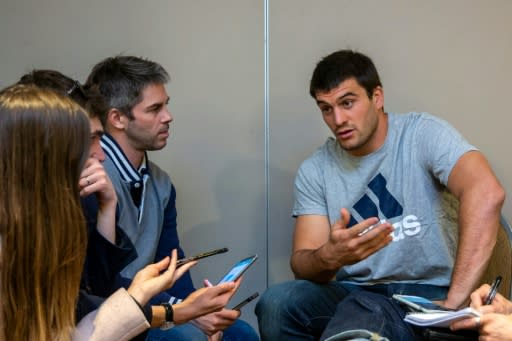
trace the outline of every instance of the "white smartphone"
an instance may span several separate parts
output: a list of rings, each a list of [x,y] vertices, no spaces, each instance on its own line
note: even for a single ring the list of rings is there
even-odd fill
[[[223,276],[221,280],[220,279],[219,284],[222,283],[236,280],[255,262],[258,257],[257,255],[253,255],[253,256],[248,257],[241,260],[235,264],[227,274]]]

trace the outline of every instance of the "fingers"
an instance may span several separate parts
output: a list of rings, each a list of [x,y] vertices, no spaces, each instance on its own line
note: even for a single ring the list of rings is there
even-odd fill
[[[93,181],[92,177],[99,167],[103,168],[98,160],[93,158],[88,158],[85,163],[84,167],[80,175],[79,185],[83,188],[91,185]]]
[[[239,310],[225,309],[221,311],[224,312],[228,318],[234,321],[240,317],[241,315],[241,311]]]
[[[86,162],[81,174],[79,182],[80,194],[82,196],[86,196],[97,192],[101,203],[108,203],[115,200],[117,203],[117,197],[113,186],[108,175],[103,166],[96,158],[89,158]]]
[[[198,263],[198,261],[191,261],[181,266],[174,271],[175,280],[179,279],[182,275],[186,273],[187,271]]]
[[[219,311],[212,314],[212,316],[211,321],[213,325],[215,330],[223,330],[227,328],[233,324],[237,319],[239,315],[237,312],[231,310],[223,309]]]
[[[176,272],[177,253],[177,249],[173,249],[171,252],[171,257],[167,256],[157,263],[154,264],[159,267],[158,268],[160,272],[165,271],[162,275],[168,274],[166,275],[173,277],[174,277]]]
[[[350,246],[349,246],[356,258],[356,260],[360,260],[364,259],[383,248],[392,242],[393,238],[391,234],[394,229],[390,223],[386,222],[378,223],[371,225],[371,223],[375,221],[374,218],[370,218],[354,226],[349,229],[350,237],[351,241],[349,242]]]
[[[237,287],[235,283],[236,282],[225,282],[210,288],[208,289],[212,290],[216,290],[212,292],[217,296],[220,296],[229,293],[231,297],[232,293],[233,294]]]
[[[178,255],[177,257],[177,250],[173,249],[171,253],[171,256],[169,264],[167,270],[170,271],[172,270],[174,274],[174,281],[178,280],[181,276],[189,270],[189,269],[197,264],[197,261],[192,261],[188,262],[177,268],[176,267]]]
[[[450,329],[456,331],[454,330],[469,329],[478,329],[478,326],[479,328],[481,322],[480,318],[476,319],[477,318],[467,318],[455,322],[450,325]]]
[[[371,239],[375,236],[381,234],[378,232],[386,233],[390,234],[393,230],[392,225],[388,222],[384,220],[380,221],[377,217],[373,217],[366,219],[359,223],[353,226],[349,230],[353,237],[367,237],[361,239],[364,240]]]
[[[340,219],[336,221],[334,225],[331,228],[331,230],[337,230],[346,229],[347,227],[347,225],[350,220],[350,214],[348,210],[344,208],[341,208],[340,211]]]
[[[165,257],[161,260],[153,264],[147,265],[150,266],[154,266],[161,272],[165,270],[169,270],[171,266],[170,258],[168,257],[169,256]]]
[[[473,292],[470,296],[471,301],[470,306],[478,310],[479,309],[483,306],[485,300],[489,292],[490,288],[491,287],[487,284],[483,284],[483,285]]]

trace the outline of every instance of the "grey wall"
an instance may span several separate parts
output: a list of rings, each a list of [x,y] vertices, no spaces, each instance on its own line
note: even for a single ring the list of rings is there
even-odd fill
[[[329,134],[307,90],[312,69],[320,58],[337,49],[353,48],[371,55],[380,71],[386,95],[386,109],[395,112],[428,111],[449,121],[486,154],[510,196],[512,192],[512,165],[508,133],[512,122],[507,85],[512,75],[512,26],[510,20],[512,2],[505,0],[400,1],[348,0],[270,0],[268,4],[268,98],[265,91],[265,2],[261,0],[150,0],[146,1],[124,0],[0,0],[0,86],[8,85],[33,68],[55,68],[82,81],[96,62],[108,56],[120,53],[139,55],[158,61],[170,72],[173,81],[167,86],[171,99],[170,108],[175,118],[168,147],[150,156],[169,172],[178,192],[178,223],[184,247],[189,254],[224,246],[231,248],[229,253],[202,261],[192,272],[197,286],[205,276],[216,281],[234,261],[256,252],[261,258],[247,274],[235,301],[257,290],[262,292],[267,285],[292,278],[288,263],[293,224],[290,214],[294,174],[301,161],[317,148]],[[253,304],[244,310],[244,317],[254,324]],[[512,220],[512,205],[509,198],[504,207],[504,214]]]

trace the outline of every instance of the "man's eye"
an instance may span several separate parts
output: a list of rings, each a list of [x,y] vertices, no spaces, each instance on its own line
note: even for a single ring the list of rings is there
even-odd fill
[[[162,108],[162,106],[153,106],[155,107],[148,108],[146,111],[146,112],[154,114],[160,112]]]
[[[320,107],[320,112],[321,110],[322,114],[329,114],[331,111],[331,107]]]
[[[352,107],[352,106],[354,102],[353,100],[344,100],[342,103],[342,105],[344,108],[348,108]]]

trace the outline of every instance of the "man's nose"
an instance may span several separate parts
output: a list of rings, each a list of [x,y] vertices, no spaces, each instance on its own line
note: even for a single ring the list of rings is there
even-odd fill
[[[346,122],[347,118],[345,111],[338,107],[335,107],[334,110],[334,122],[337,126],[341,126],[342,125]]]
[[[168,123],[173,121],[173,117],[172,114],[169,109],[166,108],[163,113],[162,123]]]

